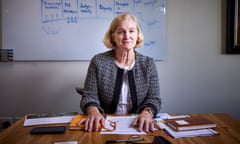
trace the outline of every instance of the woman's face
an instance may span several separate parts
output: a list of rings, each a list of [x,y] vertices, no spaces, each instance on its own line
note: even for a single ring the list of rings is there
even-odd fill
[[[137,32],[136,22],[131,19],[126,19],[121,22],[113,34],[113,39],[116,45],[116,48],[121,49],[130,50],[134,48],[136,44],[138,36],[138,30]]]

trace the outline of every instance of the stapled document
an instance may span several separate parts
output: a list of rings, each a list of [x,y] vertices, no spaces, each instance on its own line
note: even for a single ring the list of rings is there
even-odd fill
[[[70,113],[53,114],[29,114],[25,116],[24,125],[25,126],[44,125],[45,124],[55,124],[66,123],[70,123],[70,122],[76,114],[76,112],[72,112]]]

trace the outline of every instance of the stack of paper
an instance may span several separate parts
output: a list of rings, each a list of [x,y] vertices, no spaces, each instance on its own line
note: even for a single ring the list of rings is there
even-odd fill
[[[165,124],[161,122],[159,123],[161,128],[167,133],[174,138],[190,137],[203,136],[209,136],[216,135],[219,133],[215,131],[216,130],[210,129],[202,129],[187,131],[175,131],[169,127]]]
[[[214,128],[216,127],[216,123],[213,122],[209,120],[202,117],[196,116],[192,117],[184,118],[172,119],[165,120],[166,124],[170,127],[176,131],[181,131],[194,130],[201,129]]]
[[[201,129],[192,130],[184,131],[177,131],[169,127],[166,123],[166,121],[170,119],[183,118],[188,118],[191,116],[187,115],[183,115],[173,116],[173,117],[165,113],[161,114],[160,114],[159,118],[156,119],[158,125],[167,133],[174,138],[192,137],[201,136],[209,136],[216,135],[219,133],[214,130],[209,128]]]

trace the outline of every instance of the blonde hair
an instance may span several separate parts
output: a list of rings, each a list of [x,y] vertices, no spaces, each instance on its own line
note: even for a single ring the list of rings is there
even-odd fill
[[[113,33],[114,33],[121,22],[127,19],[132,19],[135,23],[136,21],[137,32],[138,30],[138,36],[137,41],[135,47],[135,48],[140,47],[141,47],[144,41],[143,35],[140,28],[137,18],[129,13],[123,13],[118,15],[113,19],[113,21],[111,23],[109,28],[105,35],[104,39],[103,40],[104,45],[108,48],[110,48],[114,49],[116,46],[115,42],[113,40]]]

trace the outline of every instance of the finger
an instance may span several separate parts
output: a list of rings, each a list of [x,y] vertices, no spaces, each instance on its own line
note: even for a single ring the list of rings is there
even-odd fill
[[[105,127],[105,120],[103,116],[100,120],[101,125],[104,127]]]
[[[144,124],[144,120],[141,120],[140,118],[138,125],[138,131],[141,132],[143,131]]]
[[[130,126],[135,127],[136,127],[138,122],[138,118],[135,118],[131,124]]]
[[[87,131],[90,132],[92,131],[93,127],[93,122],[94,118],[93,120],[92,118],[88,120],[88,122],[87,127],[88,127]]]
[[[154,130],[155,126],[155,122],[153,120],[150,125],[150,130],[152,133],[155,129]]]
[[[93,121],[94,126],[93,127],[95,131],[98,131],[99,125],[100,120],[98,119],[99,118],[95,119],[94,123]]]
[[[84,124],[86,121],[86,119],[81,119],[78,123],[78,125]]]
[[[149,132],[149,127],[150,123],[146,120],[145,120],[143,125],[144,129],[145,132]]]
[[[85,131],[88,131],[89,120],[87,119],[86,118],[85,125]]]

